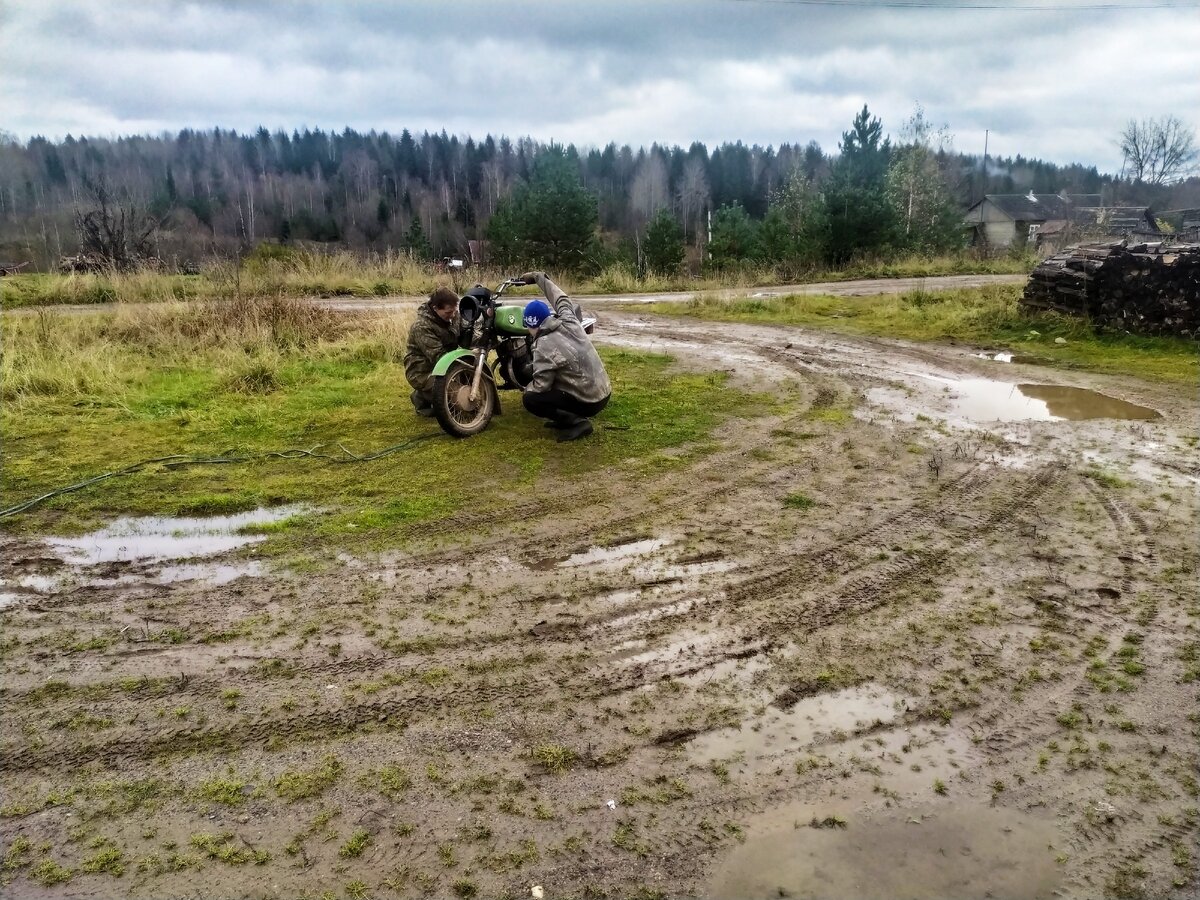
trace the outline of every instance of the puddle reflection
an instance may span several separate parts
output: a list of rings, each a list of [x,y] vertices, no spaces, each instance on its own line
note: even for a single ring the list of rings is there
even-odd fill
[[[232,515],[201,518],[140,517],[119,519],[93,533],[73,538],[52,537],[45,540],[67,563],[83,566],[119,561],[161,562],[211,556],[264,540],[266,536],[238,533],[241,529],[273,523],[307,511],[305,507],[294,505],[267,509],[259,509]]]

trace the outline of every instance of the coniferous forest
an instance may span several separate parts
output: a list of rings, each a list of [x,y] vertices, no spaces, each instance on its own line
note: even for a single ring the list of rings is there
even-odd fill
[[[48,271],[79,248],[78,216],[95,205],[98,186],[125,210],[153,224],[153,253],[166,267],[183,268],[266,241],[320,244],[362,251],[405,250],[421,257],[469,256],[468,241],[482,240],[495,262],[532,258],[558,265],[585,268],[623,259],[673,266],[708,258],[714,264],[839,262],[861,253],[942,252],[962,247],[961,211],[984,193],[1100,193],[1108,203],[1151,203],[1160,208],[1200,205],[1200,178],[1163,188],[1128,183],[1083,165],[1059,165],[1019,156],[986,159],[952,151],[946,132],[934,132],[919,110],[892,134],[864,106],[833,149],[799,141],[776,147],[728,143],[717,146],[581,147],[540,143],[529,138],[345,131],[185,131],[157,136],[0,140],[0,262],[28,261],[34,270]]]

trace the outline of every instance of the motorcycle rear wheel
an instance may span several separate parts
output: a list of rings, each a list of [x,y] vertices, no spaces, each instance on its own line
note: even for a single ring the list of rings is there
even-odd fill
[[[435,379],[433,405],[436,418],[441,426],[448,434],[460,438],[470,437],[484,430],[487,426],[498,405],[498,399],[493,381],[485,375],[481,381],[479,395],[473,403],[469,397],[475,368],[460,362],[453,363],[444,376],[439,376]]]

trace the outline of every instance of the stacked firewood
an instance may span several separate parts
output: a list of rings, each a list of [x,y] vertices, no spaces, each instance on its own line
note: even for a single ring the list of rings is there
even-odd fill
[[[1124,242],[1081,244],[1043,261],[1032,273],[1020,303],[1027,308],[1056,311],[1086,317],[1097,324],[1143,334],[1165,334],[1192,337],[1200,336],[1200,244],[1167,244],[1163,242],[1131,244]]]

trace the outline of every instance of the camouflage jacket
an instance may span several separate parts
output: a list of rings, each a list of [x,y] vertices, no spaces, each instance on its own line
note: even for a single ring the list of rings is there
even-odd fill
[[[460,327],[457,317],[449,323],[443,321],[426,302],[419,307],[416,318],[409,331],[404,363],[406,379],[415,390],[426,391],[432,389],[432,371],[438,359],[458,346]]]

